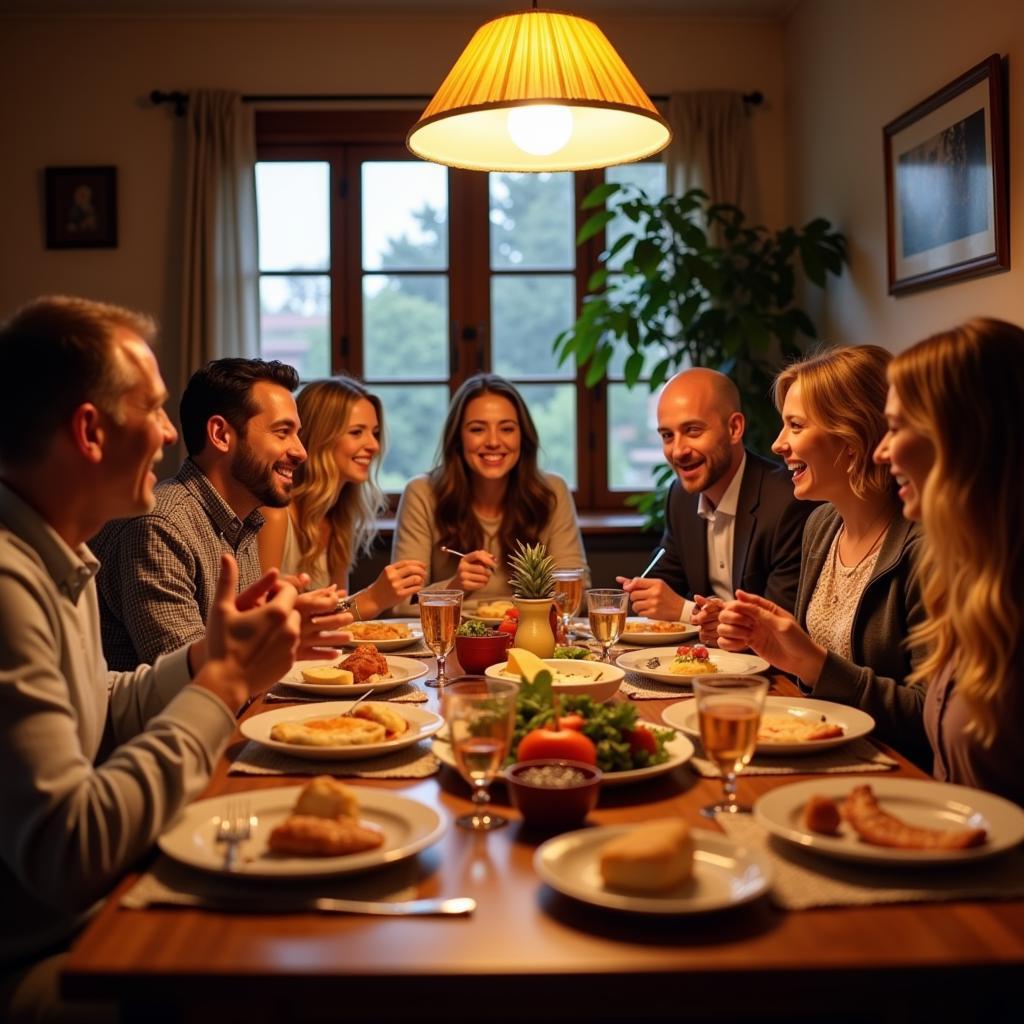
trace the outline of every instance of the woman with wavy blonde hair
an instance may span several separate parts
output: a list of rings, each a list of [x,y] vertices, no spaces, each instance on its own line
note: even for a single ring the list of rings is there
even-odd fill
[[[1024,329],[995,319],[977,319],[922,341],[895,358],[889,370],[890,387],[886,410],[890,428],[876,455],[898,482],[905,516],[924,525],[921,567],[927,620],[914,630],[912,640],[928,645],[929,653],[912,678],[929,683],[923,721],[934,752],[934,774],[940,779],[984,788],[1024,804],[1024,486]]]
[[[263,567],[279,567],[285,575],[307,574],[313,588],[332,584],[347,590],[349,573],[356,557],[369,553],[376,535],[376,519],[388,506],[377,481],[377,469],[383,450],[383,421],[381,401],[355,380],[342,376],[309,383],[297,396],[301,440],[307,452],[307,460],[296,469],[290,508],[262,510],[266,521],[258,536]],[[386,566],[374,583],[354,596],[350,609],[357,619],[372,619],[417,591],[424,581],[425,565],[412,559]]]
[[[785,368],[775,380],[774,395],[784,423],[773,447],[791,469],[796,498],[825,502],[808,517],[803,538],[800,576],[793,615],[764,598],[741,591],[721,611],[718,624],[719,646],[733,651],[749,647],[782,670],[796,675],[815,697],[860,707],[876,718],[878,735],[924,765],[931,755],[922,722],[924,688],[908,684],[925,650],[904,645],[907,632],[924,619],[916,562],[919,530],[902,517],[892,476],[872,456],[885,431],[886,370],[892,355],[881,347],[869,345],[828,349]]]

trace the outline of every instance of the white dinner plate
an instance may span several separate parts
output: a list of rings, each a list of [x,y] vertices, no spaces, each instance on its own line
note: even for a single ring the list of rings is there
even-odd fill
[[[1014,847],[1024,839],[1024,810],[1007,800],[981,790],[929,780],[896,778],[825,777],[781,786],[760,797],[753,808],[756,820],[772,834],[824,855],[844,860],[883,864],[893,866],[934,864],[945,865],[978,860]],[[962,850],[906,850],[872,845],[860,839],[850,826],[843,821],[837,837],[811,832],[802,823],[802,811],[811,795],[821,795],[840,800],[861,784],[870,785],[882,809],[912,826],[941,829],[984,827],[988,833],[987,841],[979,846]]]
[[[843,745],[870,733],[875,725],[873,718],[861,710],[830,702],[807,698],[768,696],[765,703],[764,715],[790,716],[796,719],[820,723],[833,723],[845,729],[842,736],[819,740],[784,742],[758,741],[756,753],[771,756],[807,755]],[[700,739],[700,733],[696,701],[691,699],[670,705],[662,714],[662,720],[668,725],[681,731],[692,738]]]
[[[345,713],[352,705],[352,701],[338,701],[309,706],[279,708],[246,718],[239,725],[243,735],[268,748],[290,756],[307,760],[359,760],[392,753],[433,735],[444,725],[440,714],[413,705],[391,704],[388,706],[407,720],[409,728],[402,736],[379,743],[347,746],[313,746],[281,742],[270,738],[272,726],[284,722],[300,722],[312,719],[328,718]]]
[[[314,660],[296,661],[281,681],[290,688],[319,695],[329,695],[341,697],[355,697],[367,692],[383,692],[397,687],[426,675],[428,670],[424,663],[414,659],[397,656],[385,655],[389,668],[389,676],[375,683],[331,684],[314,684],[306,682],[302,677],[301,670],[316,667],[327,667],[339,664],[343,657],[324,660]]]
[[[440,815],[430,807],[387,790],[357,787],[361,822],[378,828],[384,832],[384,844],[376,849],[340,857],[305,857],[278,855],[267,851],[269,833],[291,813],[303,786],[292,787],[252,790],[244,793],[252,816],[257,819],[251,838],[239,845],[236,875],[248,878],[274,878],[337,875],[355,873],[406,859],[436,842],[443,833],[445,825]],[[216,830],[229,798],[223,796],[199,801],[187,806],[182,814],[157,840],[162,852],[182,863],[207,871],[223,873],[224,846],[216,842]],[[233,792],[232,799],[244,796]]]
[[[643,768],[606,773],[603,776],[602,785],[607,787],[631,784],[664,775],[690,760],[694,752],[694,747],[691,741],[683,735],[677,734],[666,742],[665,748],[669,756],[665,762]],[[458,770],[450,744],[445,737],[436,736],[432,744],[432,750],[441,762],[456,770]]]
[[[674,674],[667,668],[676,655],[676,647],[658,647],[622,653],[616,659],[616,664],[628,671],[635,672],[647,678],[671,685],[688,687],[693,679],[702,676],[685,676]],[[718,672],[709,674],[734,674],[738,675],[753,674],[765,671],[770,667],[768,662],[762,658],[752,655],[722,651],[710,647],[709,660],[717,666]]]
[[[551,887],[567,896],[600,907],[640,913],[666,915],[694,914],[734,907],[755,899],[767,890],[772,881],[772,869],[766,858],[718,833],[697,829],[691,831],[695,846],[693,875],[690,880],[662,894],[632,893],[607,887],[599,872],[600,849],[610,840],[629,831],[636,826],[618,825],[586,829],[557,836],[542,844],[534,854],[534,867],[539,876]]]
[[[680,643],[686,639],[698,636],[699,632],[699,627],[681,623],[677,624],[681,628],[669,631],[653,631],[644,627],[656,620],[629,617],[626,622],[627,630],[622,633],[619,642],[623,644],[654,645],[662,645],[672,643]]]
[[[373,624],[391,625],[406,624],[409,628],[410,635],[406,637],[373,640],[353,638],[346,646],[355,647],[362,645],[372,644],[382,653],[406,648],[419,643],[422,639],[422,629],[419,619],[390,619],[386,620],[370,620]],[[368,623],[356,623],[353,625],[364,625]]]

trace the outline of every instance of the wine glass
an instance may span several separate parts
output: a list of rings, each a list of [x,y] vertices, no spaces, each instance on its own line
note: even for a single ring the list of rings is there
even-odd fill
[[[568,644],[573,637],[572,630],[572,620],[579,612],[583,594],[583,583],[585,570],[581,568],[559,569],[553,572],[554,586],[553,597],[559,614],[564,642]]]
[[[700,814],[712,818],[716,812],[733,813],[750,813],[751,807],[738,804],[736,797],[736,778],[750,760],[754,752],[769,681],[764,676],[748,675],[739,676],[714,675],[694,679],[692,683],[697,705],[701,741],[706,755],[719,768],[723,781],[724,801],[703,807]]]
[[[427,680],[426,685],[434,687],[443,687],[447,680],[445,670],[446,658],[454,646],[456,631],[460,619],[463,594],[462,590],[433,590],[420,592],[418,602],[424,642],[437,659],[437,674],[435,679]]]
[[[514,730],[518,684],[511,681],[492,680],[484,676],[462,676],[447,685],[442,692],[442,710],[449,732],[451,745],[457,768],[464,780],[472,786],[473,812],[456,818],[456,825],[476,831],[486,831],[504,826],[509,819],[489,812],[489,786],[506,757]]]
[[[610,649],[618,640],[624,628],[628,606],[629,596],[625,591],[616,589],[593,589],[587,592],[589,624],[594,637],[602,645],[604,661],[610,662]]]

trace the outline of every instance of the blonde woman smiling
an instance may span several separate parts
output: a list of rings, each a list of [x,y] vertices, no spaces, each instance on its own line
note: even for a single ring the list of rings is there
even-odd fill
[[[885,433],[886,369],[892,355],[876,345],[831,349],[786,368],[775,381],[775,399],[784,423],[773,447],[791,469],[796,498],[827,502],[812,513],[805,528],[797,597],[793,615],[761,597],[741,591],[721,611],[718,628],[720,646],[731,651],[749,647],[783,671],[796,675],[815,697],[860,707],[876,718],[878,735],[921,764],[930,760],[922,719],[924,689],[906,682],[923,658],[921,647],[906,648],[907,631],[924,621],[915,554],[920,539],[917,528],[903,518],[891,476],[872,459],[875,448]]]
[[[266,522],[259,534],[260,559],[264,567],[278,566],[285,575],[307,574],[313,588],[333,584],[347,591],[349,572],[357,556],[368,553],[376,536],[376,518],[388,507],[375,477],[383,449],[381,401],[352,378],[338,377],[309,383],[296,398],[301,425],[299,436],[307,452],[307,460],[296,468],[291,503],[287,509],[262,509]],[[354,596],[351,610],[356,619],[373,619],[416,592],[424,583],[425,565],[416,559],[405,559],[386,566],[371,585]]]
[[[929,654],[911,678],[929,684],[923,719],[934,754],[933,773],[941,780],[984,788],[1024,805],[1024,489],[1020,484],[1024,457],[1024,329],[993,319],[978,319],[926,339],[896,357],[889,370],[890,389],[886,409],[889,429],[876,455],[897,481],[905,516],[924,525],[921,564],[924,603],[929,617],[913,631],[912,640],[927,646]]]

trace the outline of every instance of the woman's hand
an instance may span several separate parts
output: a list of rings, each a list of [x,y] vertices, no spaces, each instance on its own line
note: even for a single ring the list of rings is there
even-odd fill
[[[406,559],[387,565],[378,576],[375,581],[358,596],[358,608],[362,618],[374,618],[417,592],[424,586],[427,576],[427,567],[423,562],[412,559]]]
[[[350,612],[336,612],[339,598],[344,593],[333,584],[325,587],[303,593],[296,598],[295,607],[301,617],[301,632],[298,659],[322,659],[334,657],[338,649],[351,639],[351,634],[345,631],[345,627],[353,623],[354,617]]]
[[[827,653],[826,649],[812,640],[792,614],[762,597],[742,591],[736,591],[736,600],[726,603],[718,617],[718,644],[723,650],[740,651],[749,648],[781,670],[795,675],[812,687],[819,678]]]
[[[451,587],[469,592],[484,588],[498,564],[494,556],[482,549],[468,553],[459,561],[456,573],[450,582]]]

